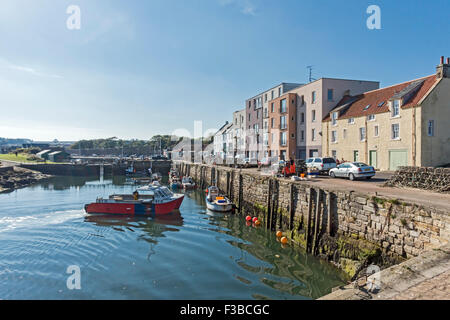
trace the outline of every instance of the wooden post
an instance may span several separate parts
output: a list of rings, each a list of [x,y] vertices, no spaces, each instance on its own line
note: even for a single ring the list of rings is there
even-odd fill
[[[271,206],[272,196],[272,179],[269,179],[268,182],[269,182],[268,187],[268,194],[267,209],[266,228],[266,229],[270,229],[271,223],[271,217],[272,215],[271,210],[272,204]]]
[[[229,198],[230,196],[230,172],[227,171],[226,174],[226,192]]]
[[[318,189],[316,197],[316,203],[314,225],[314,230],[313,247],[312,252],[315,256],[317,250],[318,238],[320,223],[321,202],[321,194],[322,190]]]
[[[327,232],[331,237],[332,229],[332,219],[333,215],[332,200],[332,196],[331,192],[328,192],[327,197],[327,206],[328,210],[327,223]]]
[[[243,178],[241,172],[239,175],[239,182],[238,201],[238,205],[239,213],[242,213],[242,188]]]
[[[309,187],[308,211],[308,213],[306,225],[306,248],[307,252],[310,252],[310,244],[311,224],[312,211],[313,199],[313,189]]]
[[[291,230],[293,229],[294,219],[294,213],[295,215],[294,206],[294,186],[292,182],[290,185],[290,197],[289,214],[290,214],[289,218],[289,230]]]

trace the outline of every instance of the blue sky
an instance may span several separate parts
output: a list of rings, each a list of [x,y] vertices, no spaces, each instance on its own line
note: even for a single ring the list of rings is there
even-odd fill
[[[309,0],[152,0],[141,1],[108,0],[3,0],[0,5],[0,137],[23,137],[39,140],[75,140],[85,138],[111,137],[148,139],[155,134],[171,134],[177,127],[193,131],[194,120],[203,120],[203,129],[220,127],[226,120],[231,120],[232,112],[244,106],[245,99],[281,82],[307,82],[307,65],[314,65],[314,78],[330,77],[380,81],[385,86],[432,74],[441,55],[450,56],[449,23],[450,2],[446,0],[421,1]],[[367,7],[373,4],[381,7],[382,30],[370,30],[366,28]],[[68,5],[78,5],[81,10],[81,30],[68,30],[66,26]]]

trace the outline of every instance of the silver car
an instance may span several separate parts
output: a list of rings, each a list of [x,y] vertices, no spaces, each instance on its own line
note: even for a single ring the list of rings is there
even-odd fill
[[[333,178],[341,177],[348,178],[352,181],[356,179],[361,178],[371,179],[376,174],[374,167],[365,164],[361,162],[348,162],[340,165],[336,168],[330,169],[329,175]]]

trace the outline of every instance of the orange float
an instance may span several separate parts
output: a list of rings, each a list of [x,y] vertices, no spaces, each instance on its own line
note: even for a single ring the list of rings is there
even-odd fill
[[[260,226],[260,224],[261,224],[259,220],[256,220],[255,222],[255,226]]]
[[[287,244],[288,243],[288,239],[286,237],[282,237],[281,239],[281,243],[283,244]]]
[[[278,238],[282,237],[282,232],[281,231],[277,231],[276,235]]]

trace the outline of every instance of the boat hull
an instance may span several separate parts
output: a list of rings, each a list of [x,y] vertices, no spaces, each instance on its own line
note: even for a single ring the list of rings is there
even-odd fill
[[[213,203],[207,200],[206,198],[206,203],[207,209],[216,212],[228,212],[232,211],[233,207],[233,204],[231,203],[223,204],[219,204]]]
[[[85,206],[85,211],[90,214],[107,214],[130,215],[156,216],[168,214],[177,209],[181,206],[184,196],[180,196],[170,201],[162,203],[151,204],[135,203],[122,203],[124,202],[106,203],[98,202],[89,204]]]

